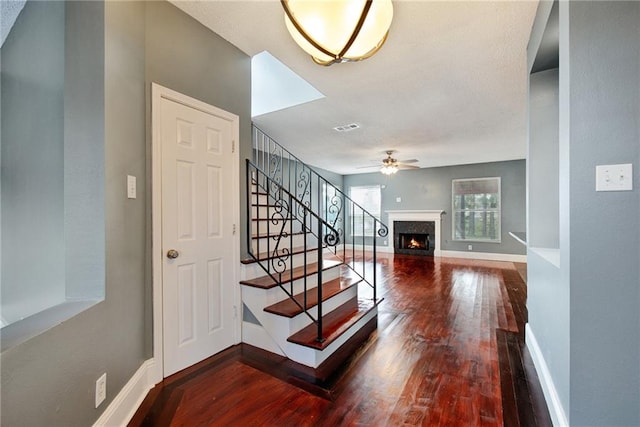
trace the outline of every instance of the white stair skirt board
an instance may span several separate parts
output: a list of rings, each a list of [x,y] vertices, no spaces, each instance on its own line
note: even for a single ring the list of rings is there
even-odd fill
[[[242,323],[242,342],[267,351],[286,357],[283,351],[265,330],[261,325],[257,325],[246,321]]]
[[[148,359],[139,368],[116,396],[98,419],[92,426],[97,427],[126,426],[132,418],[151,388],[155,386],[154,376],[156,368],[154,359]]]
[[[566,417],[566,414],[556,390],[554,383],[534,334],[529,324],[525,324],[525,342],[533,360],[547,404],[549,408],[554,427],[569,427],[569,423]]]

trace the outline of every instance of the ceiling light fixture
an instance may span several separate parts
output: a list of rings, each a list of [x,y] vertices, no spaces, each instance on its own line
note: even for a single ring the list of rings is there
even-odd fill
[[[280,0],[285,12],[285,22],[288,30],[295,41],[301,48],[311,55],[313,60],[318,64],[327,66],[335,63],[359,61],[371,57],[380,49],[386,40],[393,15],[393,7],[390,0]]]
[[[381,173],[385,175],[391,175],[397,173],[398,169],[398,167],[396,165],[392,164],[385,164],[380,170]]]

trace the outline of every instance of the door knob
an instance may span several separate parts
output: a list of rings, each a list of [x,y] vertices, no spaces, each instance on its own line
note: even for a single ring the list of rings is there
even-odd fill
[[[178,251],[174,249],[169,249],[167,253],[167,258],[171,259],[175,259],[179,257],[179,253]]]

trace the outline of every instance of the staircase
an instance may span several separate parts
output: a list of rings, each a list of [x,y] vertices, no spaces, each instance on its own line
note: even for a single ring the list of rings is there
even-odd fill
[[[377,305],[382,301],[377,296],[376,250],[377,238],[387,236],[388,228],[329,182],[254,126],[253,133],[253,161],[246,161],[248,221],[247,242],[249,257],[243,261],[242,299],[244,308],[243,319],[243,342],[262,348],[319,371],[329,372],[351,356],[377,326]]]

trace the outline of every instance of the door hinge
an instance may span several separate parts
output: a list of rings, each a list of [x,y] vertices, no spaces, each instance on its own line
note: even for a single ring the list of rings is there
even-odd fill
[[[232,233],[234,236],[236,233],[236,224],[233,224]]]
[[[232,140],[232,153],[235,153],[235,140]]]

